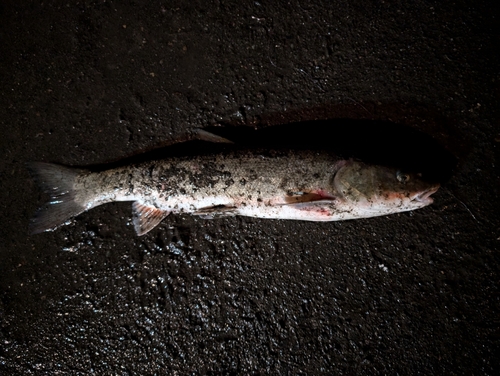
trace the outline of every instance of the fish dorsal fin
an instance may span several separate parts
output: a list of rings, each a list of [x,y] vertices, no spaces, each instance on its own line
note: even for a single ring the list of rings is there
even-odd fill
[[[225,138],[202,129],[195,129],[191,131],[191,132],[193,139],[210,142],[217,143],[223,143],[232,144],[234,143],[226,138]]]
[[[169,213],[153,206],[142,204],[136,201],[132,204],[133,214],[133,222],[136,233],[140,236],[144,235],[158,225]]]

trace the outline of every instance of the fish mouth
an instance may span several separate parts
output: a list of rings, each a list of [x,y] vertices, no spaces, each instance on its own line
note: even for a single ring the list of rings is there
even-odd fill
[[[429,197],[433,194],[439,189],[439,185],[437,185],[418,193],[411,198],[412,201],[414,201],[425,204],[426,205],[430,204],[433,202],[433,198]]]

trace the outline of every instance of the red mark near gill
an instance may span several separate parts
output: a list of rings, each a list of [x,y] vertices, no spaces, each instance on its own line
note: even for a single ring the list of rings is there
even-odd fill
[[[322,189],[318,189],[310,192],[319,196],[318,200],[332,200],[336,199],[336,197],[327,191]]]

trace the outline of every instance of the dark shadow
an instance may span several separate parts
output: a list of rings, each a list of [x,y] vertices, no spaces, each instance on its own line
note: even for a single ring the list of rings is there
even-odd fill
[[[242,146],[254,148],[295,148],[299,149],[328,150],[346,159],[350,158],[359,159],[369,163],[387,165],[422,173],[430,180],[443,182],[449,179],[457,163],[457,159],[430,136],[412,128],[391,122],[366,120],[337,119],[331,120],[306,121],[269,127],[257,130],[247,127],[209,127],[204,129],[229,139]]]
[[[196,140],[192,134],[188,134],[178,143],[103,165],[89,167],[95,171],[129,164],[170,157],[207,154],[236,149],[275,149],[284,148],[326,150],[344,158],[360,159],[367,163],[379,164],[397,167],[408,171],[419,172],[427,179],[432,181],[443,182],[449,179],[456,164],[456,158],[429,136],[412,128],[389,122],[365,120],[337,119],[331,120],[308,121],[272,126],[256,130],[247,126],[239,126],[209,127],[204,130],[232,140],[235,144],[223,144]]]

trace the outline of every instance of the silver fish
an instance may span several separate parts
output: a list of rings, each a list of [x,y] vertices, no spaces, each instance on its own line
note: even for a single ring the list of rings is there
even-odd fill
[[[97,172],[38,162],[30,163],[30,168],[44,190],[50,194],[51,200],[32,221],[31,233],[53,230],[74,216],[103,204],[116,201],[132,201],[134,228],[138,235],[144,235],[155,227],[170,213],[188,213],[206,218],[237,215],[261,218],[315,221],[334,221],[378,216],[421,208],[433,203],[431,196],[440,186],[423,181],[418,174],[405,173],[393,168],[342,159],[328,152],[285,150],[277,151],[261,150],[257,151],[229,151],[194,157],[176,157]]]

